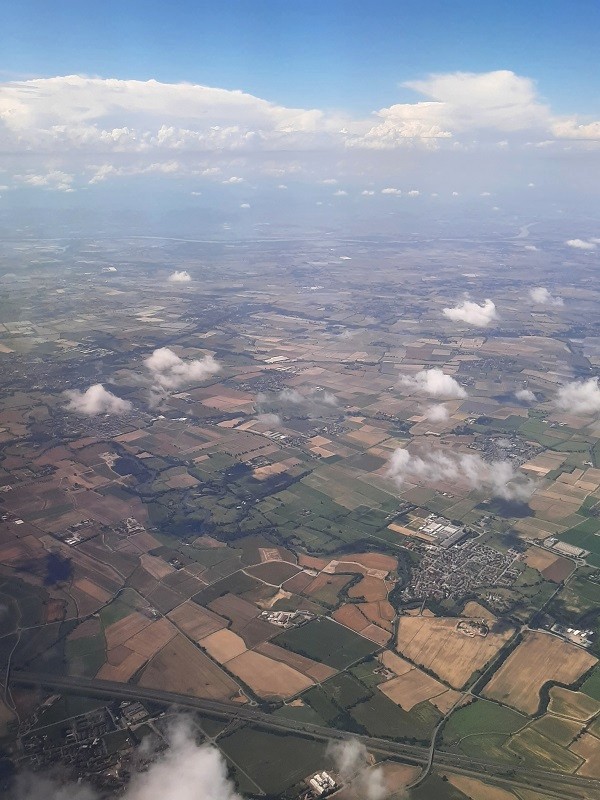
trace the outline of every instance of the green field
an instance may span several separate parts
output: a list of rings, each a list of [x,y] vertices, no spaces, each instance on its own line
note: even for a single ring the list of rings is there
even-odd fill
[[[580,689],[580,691],[593,698],[596,700],[600,701],[600,667],[596,667],[589,677],[585,680]]]
[[[354,633],[341,625],[328,619],[324,618],[312,621],[305,625],[288,630],[273,639],[274,643],[287,649],[326,664],[337,669],[344,669],[353,663],[364,658],[379,649],[377,645]]]
[[[270,796],[277,796],[312,773],[324,768],[328,765],[325,753],[327,747],[326,743],[291,735],[274,734],[247,726],[219,739],[219,746],[227,758],[232,759],[234,774],[240,775],[235,766],[237,763],[259,787]]]
[[[569,745],[574,739],[581,728],[581,724],[572,720],[568,720],[555,715],[547,713],[532,723],[530,727],[547,738],[564,747]]]
[[[441,718],[439,712],[428,702],[421,703],[408,712],[402,709],[380,692],[376,692],[368,701],[359,704],[352,709],[350,713],[354,720],[365,729],[371,736],[402,740],[416,740],[423,743],[429,742],[432,732]]]
[[[341,673],[322,683],[322,688],[326,693],[336,704],[345,709],[350,708],[372,696],[372,692],[368,689],[349,673]]]
[[[144,605],[138,594],[131,589],[125,588],[120,593],[118,597],[100,610],[100,618],[104,628],[122,619],[135,611],[140,605]]]
[[[573,772],[582,763],[582,759],[556,743],[551,741],[530,726],[511,738],[506,747],[509,751],[514,753],[532,767],[564,772]]]
[[[421,784],[410,792],[408,796],[411,800],[471,800],[462,792],[452,786],[449,781],[445,780],[440,776],[436,774],[432,774]]]
[[[457,745],[464,737],[491,734],[496,735],[503,734],[508,735],[516,731],[524,725],[527,721],[526,717],[513,710],[486,700],[477,699],[469,705],[459,709],[453,713],[443,729],[443,742],[445,746],[450,747]]]

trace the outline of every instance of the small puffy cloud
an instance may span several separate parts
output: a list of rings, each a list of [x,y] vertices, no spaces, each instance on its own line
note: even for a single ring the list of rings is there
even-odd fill
[[[381,194],[385,195],[400,196],[402,193],[400,189],[392,187],[388,187],[381,190]]]
[[[416,197],[420,196],[420,191],[415,189],[407,191],[407,196],[410,197]]]
[[[339,197],[343,196],[347,196],[347,192],[344,190],[340,189],[333,193],[333,196]]]
[[[460,196],[460,193],[456,191],[453,191],[452,193],[452,197],[456,197]]]
[[[362,196],[374,196],[375,192],[372,190],[363,190],[361,193]]]
[[[495,303],[491,299],[487,299],[480,305],[470,300],[465,300],[453,308],[443,308],[443,314],[449,319],[456,322],[464,322],[469,325],[477,327],[486,327],[492,322],[498,319]]]
[[[264,425],[270,426],[277,427],[282,425],[282,421],[281,417],[277,414],[273,413],[264,413],[257,416],[257,421]]]
[[[103,384],[94,384],[84,392],[73,390],[66,391],[65,393],[69,400],[67,409],[86,416],[95,416],[103,414],[122,414],[131,410],[132,404],[128,401],[118,397],[104,388]]]
[[[462,399],[466,397],[467,393],[463,387],[451,376],[446,374],[439,368],[423,369],[413,376],[401,376],[399,382],[401,386],[409,390],[432,397],[436,397],[448,399]]]
[[[338,183],[337,179],[333,178],[327,178],[329,179],[324,179],[320,182],[324,185],[334,185]]]
[[[279,184],[277,187],[277,189],[282,190],[286,190],[288,189],[287,185],[283,184]]]
[[[446,421],[449,417],[449,411],[443,403],[434,404],[426,408],[425,415],[428,420],[432,422],[441,422]]]
[[[202,192],[198,191],[192,191],[189,193],[193,196],[201,196],[202,194]]]
[[[564,303],[561,297],[554,297],[546,287],[536,287],[530,289],[529,293],[531,301],[536,304],[552,306],[556,307],[563,306]]]
[[[335,771],[339,776],[342,782],[349,790],[349,796],[363,800],[382,800],[390,794],[390,787],[386,785],[384,771],[380,766],[370,767],[368,752],[364,744],[355,739],[329,743],[327,753],[333,758],[335,765]]]
[[[278,395],[278,399],[286,403],[299,404],[305,403],[308,401],[315,401],[322,404],[332,406],[337,406],[337,401],[335,397],[332,393],[325,390],[315,389],[311,390],[305,395],[294,389],[284,388]]]
[[[242,203],[241,205],[240,203],[240,208],[245,209],[250,209],[251,207],[252,206],[248,203]]]
[[[590,240],[586,241],[578,238],[574,239],[566,240],[565,244],[573,249],[577,249],[587,251],[591,251],[596,249],[597,245],[594,241]]]
[[[64,192],[71,192],[75,191],[72,185],[74,181],[74,176],[59,170],[52,170],[44,174],[15,175],[13,179],[26,186]]]
[[[480,196],[483,197],[490,197],[491,195],[491,193],[487,191],[483,191],[485,192],[481,192]]]
[[[525,250],[530,251],[536,251],[538,250],[537,246],[533,245],[525,245],[524,248]]]
[[[175,389],[188,384],[202,381],[219,371],[221,367],[212,355],[207,355],[202,358],[185,361],[167,347],[163,347],[154,350],[151,356],[144,360],[144,365],[150,373],[153,388],[164,391],[170,389]]]
[[[228,185],[234,185],[239,184],[244,182],[244,179],[240,177],[236,176],[233,176],[229,178],[222,181],[223,184]]]
[[[600,389],[597,376],[584,380],[579,380],[573,381],[559,388],[556,398],[555,403],[560,410],[577,414],[594,414],[600,412]]]
[[[388,467],[387,475],[400,487],[407,481],[432,485],[447,483],[487,492],[493,496],[508,500],[526,501],[533,494],[536,484],[521,473],[517,473],[509,461],[495,461],[487,462],[478,454],[457,453],[453,451],[433,450],[423,456],[413,455],[407,449],[397,448],[391,456]]]
[[[175,283],[186,283],[192,281],[191,275],[185,270],[180,271],[176,271],[170,274],[168,278],[168,282]]]
[[[530,405],[536,402],[537,398],[534,392],[528,389],[523,388],[515,391],[515,398],[521,403],[528,405]]]

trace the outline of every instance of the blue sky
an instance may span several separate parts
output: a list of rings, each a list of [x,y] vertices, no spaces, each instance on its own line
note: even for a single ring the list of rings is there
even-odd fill
[[[596,176],[600,168],[600,59],[597,54],[600,0],[479,0],[316,0],[128,1],[20,0],[4,8],[0,46],[0,210],[13,204],[82,205],[130,203],[148,190],[155,202],[175,209],[177,200],[263,224],[271,211],[293,217],[300,207],[338,215],[421,214],[420,207],[470,202],[490,217],[539,204],[560,210],[570,205],[591,214],[600,192]]]
[[[5,78],[82,74],[124,78],[155,79],[167,82],[187,81],[245,91],[290,106],[340,108],[363,113],[412,97],[400,83],[435,72],[510,70],[536,79],[540,91],[558,113],[598,113],[600,106],[600,59],[598,55],[600,4],[597,0],[478,0],[318,0],[223,0],[127,1],[22,0],[5,5],[0,43],[0,68]]]

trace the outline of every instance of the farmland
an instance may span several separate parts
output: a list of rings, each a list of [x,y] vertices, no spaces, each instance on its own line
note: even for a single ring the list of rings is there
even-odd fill
[[[280,646],[337,669],[343,669],[371,654],[377,649],[376,645],[339,625],[326,619],[313,621],[301,627],[289,630],[277,636],[274,642]]]
[[[487,697],[500,701],[528,714],[535,714],[540,702],[540,690],[544,684],[551,681],[569,684],[573,682],[596,663],[597,659],[584,651],[557,638],[543,633],[529,632],[488,683],[484,692]]]

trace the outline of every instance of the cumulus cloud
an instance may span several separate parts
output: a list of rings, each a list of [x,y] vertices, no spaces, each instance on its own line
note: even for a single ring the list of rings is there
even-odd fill
[[[546,305],[556,307],[563,306],[564,303],[561,297],[554,297],[546,287],[536,287],[529,290],[529,296],[533,303],[541,305]]]
[[[443,403],[434,404],[426,408],[425,415],[428,420],[432,422],[441,422],[446,421],[449,417],[449,411]]]
[[[584,240],[578,238],[574,239],[566,240],[565,244],[573,249],[577,249],[587,251],[591,251],[597,249],[597,244],[592,240]]]
[[[407,191],[407,196],[410,197],[417,197],[420,195],[420,191],[415,189]]]
[[[161,391],[176,389],[188,384],[202,381],[219,371],[221,367],[212,355],[207,355],[202,358],[185,361],[167,347],[154,349],[153,354],[144,360],[144,365],[150,374],[153,387]]]
[[[401,386],[409,390],[432,397],[438,397],[448,399],[461,399],[467,396],[466,390],[451,376],[446,374],[439,368],[422,369],[413,376],[401,376],[399,382]]]
[[[96,416],[102,414],[122,414],[131,410],[132,404],[128,401],[120,398],[104,388],[103,384],[94,384],[84,392],[76,390],[69,390],[64,393],[70,399],[66,409],[83,415],[92,416]]]
[[[277,414],[273,413],[264,413],[258,415],[256,419],[262,424],[276,427],[282,425],[282,421],[281,417]]]
[[[73,187],[74,176],[59,170],[52,170],[43,174],[29,173],[25,175],[15,175],[14,180],[26,186],[64,192],[71,192],[75,191]]]
[[[185,269],[180,271],[176,271],[169,275],[168,281],[174,283],[186,283],[192,281],[191,275]]]
[[[401,196],[402,192],[400,189],[392,187],[388,187],[381,190],[381,193],[384,195]]]
[[[515,391],[515,398],[520,402],[524,404],[530,405],[536,402],[537,398],[534,392],[525,388],[523,388]]]
[[[478,454],[456,453],[452,451],[432,450],[423,456],[413,455],[407,449],[397,448],[391,456],[388,467],[387,475],[401,487],[406,481],[435,485],[442,482],[487,492],[496,497],[508,500],[525,501],[530,498],[537,485],[521,473],[516,472],[511,463],[503,460],[487,462]]]
[[[375,192],[372,190],[363,190],[361,193],[362,196],[374,196]]]
[[[334,395],[330,392],[325,390],[317,389],[310,390],[307,394],[303,394],[296,390],[289,388],[285,388],[277,395],[278,399],[284,402],[294,404],[301,404],[310,401],[316,401],[325,405],[333,406],[337,406],[337,401]]]
[[[194,731],[190,722],[184,718],[177,720],[168,733],[168,749],[155,760],[146,771],[134,774],[123,796],[123,800],[208,800],[241,800],[228,776],[228,765],[216,747],[196,744]],[[64,785],[50,779],[31,774],[20,777],[17,783],[15,800],[99,800],[98,794],[88,787],[77,784]]]
[[[469,325],[477,327],[486,327],[492,322],[498,319],[495,303],[490,299],[486,299],[481,305],[469,300],[465,300],[452,308],[448,307],[443,309],[443,314],[449,319],[456,322],[464,322]]]
[[[364,744],[355,739],[344,741],[329,743],[328,754],[333,758],[335,765],[335,772],[339,775],[340,779],[352,796],[364,800],[382,800],[388,794],[389,790],[384,780],[384,774],[381,767],[369,767],[369,754]]]
[[[579,380],[573,381],[559,388],[556,398],[555,403],[560,410],[568,412],[586,414],[591,414],[600,412],[600,391],[599,380],[596,376],[585,380]]]

